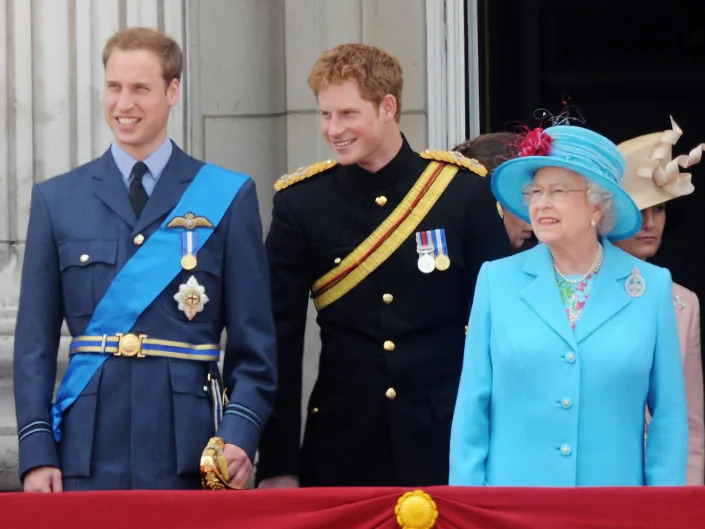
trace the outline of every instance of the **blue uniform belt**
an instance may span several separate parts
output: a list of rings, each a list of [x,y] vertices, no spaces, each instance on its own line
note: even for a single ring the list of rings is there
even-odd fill
[[[203,344],[195,345],[182,342],[150,338],[146,335],[130,333],[125,334],[119,333],[115,335],[79,336],[73,338],[69,350],[69,355],[80,353],[96,353],[111,354],[118,356],[142,358],[147,357],[159,357],[174,358],[198,361],[218,361],[220,354],[219,344]]]

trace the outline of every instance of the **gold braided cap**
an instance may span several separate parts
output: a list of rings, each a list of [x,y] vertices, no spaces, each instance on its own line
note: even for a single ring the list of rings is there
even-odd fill
[[[310,178],[310,177],[328,170],[338,164],[336,160],[329,159],[327,160],[321,161],[305,167],[301,167],[292,173],[284,175],[277,180],[274,185],[275,191],[280,191],[294,184]]]
[[[485,167],[475,159],[466,157],[458,151],[449,151],[427,150],[421,151],[420,156],[425,159],[440,161],[453,164],[468,169],[478,175],[483,177],[487,175],[487,171]]]

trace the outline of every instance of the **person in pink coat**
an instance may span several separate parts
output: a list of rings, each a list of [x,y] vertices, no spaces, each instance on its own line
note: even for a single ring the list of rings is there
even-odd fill
[[[654,256],[659,248],[661,242],[666,220],[666,201],[694,192],[690,174],[680,172],[680,168],[686,168],[700,161],[705,144],[699,145],[688,154],[672,159],[672,147],[683,133],[671,117],[672,129],[637,137],[624,142],[617,146],[626,159],[627,165],[623,185],[641,211],[643,220],[641,230],[631,238],[618,241],[614,244],[636,257],[646,260]],[[703,485],[705,472],[705,438],[703,384],[699,314],[700,310],[698,298],[695,293],[674,282],[673,295],[685,381],[689,431],[686,485]]]

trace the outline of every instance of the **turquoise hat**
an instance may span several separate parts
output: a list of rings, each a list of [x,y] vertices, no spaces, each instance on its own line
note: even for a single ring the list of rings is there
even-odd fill
[[[531,181],[538,170],[544,167],[562,167],[573,171],[591,180],[607,191],[611,192],[616,211],[616,223],[612,230],[606,234],[611,241],[629,238],[639,231],[642,220],[640,211],[627,192],[620,186],[625,172],[625,160],[615,144],[600,134],[582,127],[570,125],[558,125],[543,130],[537,129],[530,131],[519,149],[519,157],[507,161],[498,166],[492,175],[491,186],[493,194],[504,208],[524,220],[530,223],[528,207],[524,201],[522,194],[524,186]]]

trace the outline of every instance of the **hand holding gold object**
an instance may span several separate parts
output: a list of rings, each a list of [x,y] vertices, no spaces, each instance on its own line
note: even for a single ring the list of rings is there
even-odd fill
[[[202,488],[206,490],[222,490],[227,489],[236,490],[243,489],[244,487],[230,485],[230,479],[227,462],[224,453],[224,448],[225,444],[222,438],[218,437],[212,437],[209,441],[201,456],[200,465],[201,480]]]

